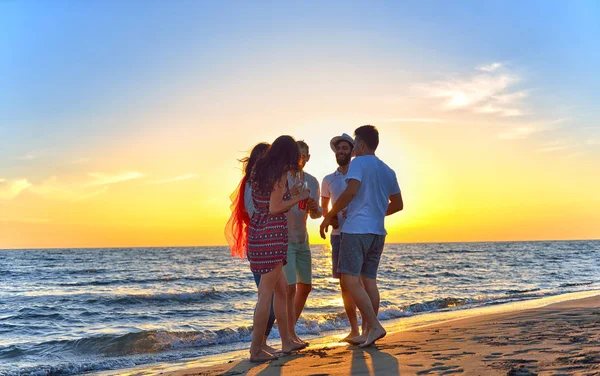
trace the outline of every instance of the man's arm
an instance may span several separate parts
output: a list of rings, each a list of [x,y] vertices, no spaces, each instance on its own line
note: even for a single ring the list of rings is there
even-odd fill
[[[326,237],[326,233],[328,228],[331,224],[333,217],[337,218],[337,214],[349,204],[353,200],[357,193],[360,187],[360,181],[355,179],[349,179],[345,190],[336,201],[332,209],[326,214],[322,223],[320,227],[320,234],[323,239],[327,238]]]
[[[321,205],[323,217],[325,217],[329,211],[329,206],[330,198],[328,197],[321,197]],[[333,229],[338,228],[339,224],[337,216],[331,218],[331,225],[335,228]]]
[[[310,217],[313,219],[317,219],[321,217],[322,215],[322,207],[319,206],[319,202],[318,202],[321,192],[320,194],[320,189],[318,181],[314,178],[312,178],[314,187],[316,187],[316,194],[311,196],[315,197],[313,207],[310,208]]]
[[[403,210],[403,201],[401,193],[397,193],[390,196],[389,199],[390,201],[387,209],[386,216],[388,216],[400,211]]]
[[[327,214],[329,210],[329,206],[330,198],[328,197],[321,197],[321,207],[323,212],[323,216],[327,215]]]
[[[349,179],[347,185],[346,189],[344,191],[336,201],[335,205],[333,207],[326,215],[330,218],[337,215],[340,211],[349,205],[349,204],[354,198],[358,192],[361,182],[355,179]]]

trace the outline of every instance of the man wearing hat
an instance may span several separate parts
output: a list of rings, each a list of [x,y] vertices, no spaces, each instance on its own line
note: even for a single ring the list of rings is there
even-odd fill
[[[354,143],[353,138],[344,132],[342,135],[333,137],[330,142],[330,146],[335,155],[338,168],[331,174],[324,177],[321,186],[321,206],[323,210],[323,216],[327,215],[329,208],[329,202],[333,206],[339,197],[347,187],[346,178],[352,154]],[[338,270],[338,262],[341,238],[341,230],[347,214],[347,210],[343,210],[336,216],[332,218],[332,225],[333,229],[331,233],[330,240],[332,251],[332,272],[333,278],[340,279],[341,276]],[[342,340],[347,342],[360,335],[357,318],[356,307],[352,299],[350,292],[340,284],[344,306],[351,328],[351,332]]]
[[[377,282],[378,267],[384,247],[386,232],[384,224],[385,217],[403,209],[403,200],[395,172],[374,154],[379,144],[379,133],[376,127],[368,124],[355,129],[354,151],[356,158],[351,162],[346,175],[347,186],[324,219],[320,227],[321,237],[325,238],[327,229],[335,221],[335,217],[347,207],[347,217],[343,226],[338,264],[338,270],[341,275],[342,286],[350,292],[366,326],[361,335],[352,339],[351,343],[358,344],[362,347],[368,347],[386,335],[386,331],[377,318],[379,308],[380,298]]]

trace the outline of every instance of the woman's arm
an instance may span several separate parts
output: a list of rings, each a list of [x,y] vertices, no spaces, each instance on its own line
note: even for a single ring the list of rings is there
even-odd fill
[[[287,172],[280,177],[280,179],[274,185],[271,193],[269,205],[271,215],[278,214],[286,212],[300,201],[309,197],[309,192],[307,189],[298,195],[292,196],[291,200],[284,200],[284,196],[286,192]]]

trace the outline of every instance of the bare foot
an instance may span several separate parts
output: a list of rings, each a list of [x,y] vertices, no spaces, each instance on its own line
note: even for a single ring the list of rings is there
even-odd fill
[[[292,337],[292,341],[298,343],[305,345],[305,347],[309,345],[309,343],[301,339],[300,339],[297,335]]]
[[[351,333],[349,334],[341,340],[343,342],[352,343],[351,340],[352,340],[356,337],[357,337],[361,334],[357,331],[351,331]],[[366,338],[365,339],[366,341]]]
[[[363,343],[368,339],[367,334],[363,334],[358,336],[348,339],[350,340],[345,341],[352,345],[359,345]]]
[[[374,329],[370,330],[368,334],[367,339],[363,344],[359,345],[362,348],[371,346],[372,345],[378,340],[386,336],[387,333],[383,327],[381,327]]]
[[[294,343],[299,344],[300,344],[302,349],[303,349],[309,346],[309,343],[304,341],[299,342],[293,341]]]
[[[275,354],[281,353],[281,351],[270,346],[265,344],[262,345],[262,350],[268,352],[266,353]]]
[[[277,358],[277,357],[261,349],[258,353],[250,353],[250,362],[255,363],[260,363],[269,361]]]
[[[288,355],[292,353],[293,352],[306,348],[306,345],[292,341],[291,340],[290,344],[283,345],[281,350],[283,354]]]

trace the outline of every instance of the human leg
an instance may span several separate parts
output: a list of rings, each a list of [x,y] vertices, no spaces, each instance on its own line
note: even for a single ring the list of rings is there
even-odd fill
[[[252,340],[250,350],[250,361],[255,362],[260,362],[269,360],[274,358],[274,356],[263,350],[262,346],[268,320],[270,308],[276,284],[282,275],[281,270],[281,263],[273,270],[261,276],[258,289],[258,298],[254,314],[253,325]]]

